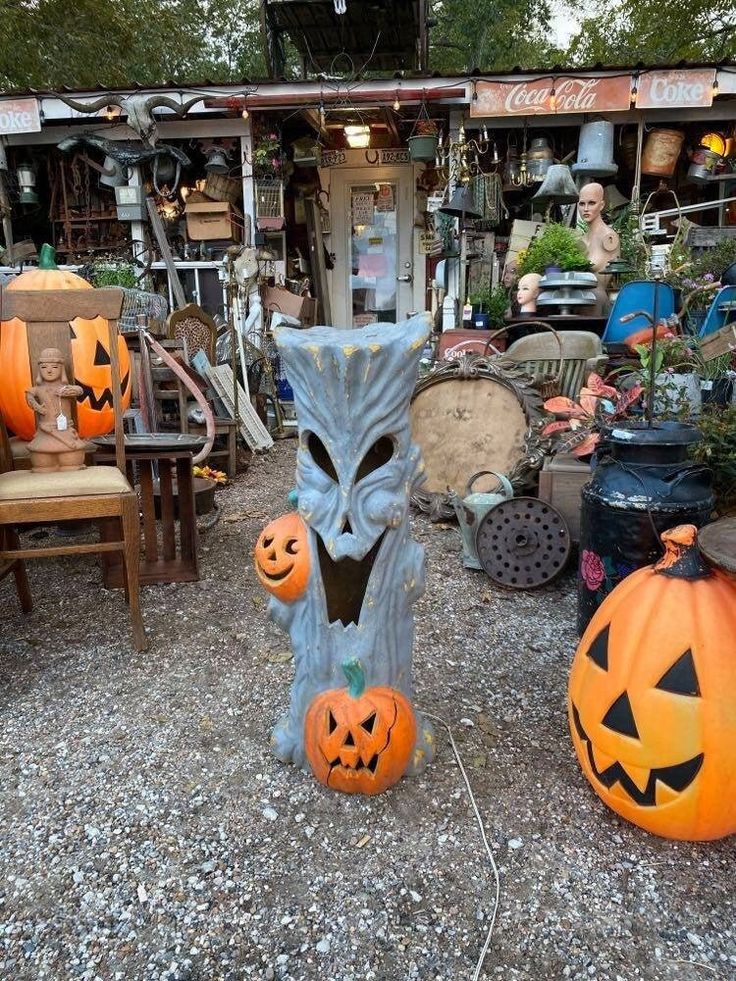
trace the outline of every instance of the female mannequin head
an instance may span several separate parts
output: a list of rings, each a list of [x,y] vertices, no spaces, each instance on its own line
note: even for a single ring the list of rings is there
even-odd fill
[[[521,313],[535,313],[537,301],[540,291],[541,275],[534,273],[528,273],[521,277],[518,283],[516,297]]]

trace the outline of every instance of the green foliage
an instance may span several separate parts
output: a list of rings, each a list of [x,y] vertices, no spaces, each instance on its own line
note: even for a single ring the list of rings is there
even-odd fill
[[[622,282],[647,278],[647,251],[639,227],[638,215],[630,210],[632,206],[628,205],[621,210],[612,224],[612,228],[618,233],[620,241],[620,257],[628,263],[634,272],[622,276]]]
[[[489,329],[496,329],[504,326],[504,317],[509,305],[508,291],[502,286],[498,286],[492,290],[488,287],[477,289],[469,295],[469,299],[473,306],[477,306],[485,313],[489,314]]]
[[[717,511],[722,515],[733,512],[736,507],[736,406],[732,405],[725,408],[719,407],[702,413],[697,423],[703,438],[693,449],[693,455],[697,461],[705,464],[710,467],[713,473],[713,482]]]
[[[97,288],[114,286],[133,289],[138,288],[139,284],[134,268],[131,264],[123,262],[102,262],[91,264],[89,271],[89,279],[93,286]]]
[[[546,225],[543,230],[519,256],[518,269],[519,277],[529,273],[544,274],[545,269],[551,266],[557,266],[564,271],[589,271],[590,264],[583,244],[577,232],[560,224],[552,223]]]
[[[683,4],[674,4],[664,0],[637,0],[633,4],[622,0],[598,0],[586,9],[586,14],[566,56],[575,64],[591,65],[599,62],[608,65],[627,65],[663,63],[672,64],[681,59],[692,61],[711,61],[730,60],[736,57],[736,7],[731,0],[690,0]]]

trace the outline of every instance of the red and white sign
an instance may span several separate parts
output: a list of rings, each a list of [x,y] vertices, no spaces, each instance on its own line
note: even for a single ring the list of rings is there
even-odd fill
[[[713,69],[697,70],[683,69],[646,72],[639,77],[637,85],[636,107],[640,109],[662,109],[696,107],[711,107],[713,99],[713,85],[715,74]]]
[[[477,99],[470,100],[470,117],[519,116],[620,111],[627,111],[630,107],[631,93],[631,77],[627,75],[616,77],[563,77],[536,79],[526,79],[510,82],[477,81],[476,88]]]
[[[22,99],[0,99],[0,135],[8,135],[41,132],[41,124],[38,101],[34,98],[26,98]]]

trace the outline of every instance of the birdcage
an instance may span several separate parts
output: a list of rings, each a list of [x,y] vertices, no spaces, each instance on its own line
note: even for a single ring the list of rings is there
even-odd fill
[[[141,325],[145,326],[152,320],[165,323],[168,313],[168,304],[166,298],[162,295],[132,288],[121,288],[123,295],[123,304],[118,323],[120,332],[124,333],[136,331]]]
[[[501,178],[496,172],[489,174],[479,174],[473,177],[471,184],[471,189],[476,210],[482,217],[475,225],[478,230],[492,230],[498,226],[506,209],[503,200]]]
[[[264,179],[256,182],[255,187],[255,204],[257,227],[261,230],[281,230],[285,225],[284,208],[284,189],[283,182],[278,180],[268,180]]]

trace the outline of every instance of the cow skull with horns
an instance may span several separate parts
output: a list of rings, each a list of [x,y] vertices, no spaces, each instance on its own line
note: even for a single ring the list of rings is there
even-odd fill
[[[165,108],[172,110],[177,117],[182,118],[196,104],[202,101],[202,95],[181,103],[163,95],[146,96],[142,94],[123,95],[111,94],[89,103],[79,102],[59,93],[58,98],[71,108],[84,113],[95,113],[109,106],[118,106],[127,117],[128,124],[138,135],[145,144],[154,147],[157,140],[157,125],[153,113],[154,109]]]

